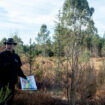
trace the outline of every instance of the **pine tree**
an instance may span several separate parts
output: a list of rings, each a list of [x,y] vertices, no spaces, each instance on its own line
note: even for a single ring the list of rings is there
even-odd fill
[[[45,58],[47,56],[46,53],[47,46],[46,45],[48,40],[50,40],[50,38],[49,33],[50,33],[47,29],[47,25],[43,24],[40,29],[40,32],[39,32],[37,37],[36,40],[39,46],[40,47],[41,45],[41,48],[38,49],[42,50],[42,54]]]

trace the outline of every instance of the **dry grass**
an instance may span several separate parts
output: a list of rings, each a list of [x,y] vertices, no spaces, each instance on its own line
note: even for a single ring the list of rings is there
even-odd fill
[[[26,91],[16,90],[15,98],[14,99],[14,104],[12,105],[68,105],[66,101],[63,101],[59,99],[52,98],[51,94],[41,91],[30,92]],[[98,91],[94,97],[90,99],[79,101],[76,102],[76,105],[105,105],[105,91]]]
[[[62,99],[63,99],[67,100],[66,95],[67,94],[65,91],[67,85],[66,84],[66,68],[67,64],[65,61],[60,64],[60,71],[57,71],[57,63],[56,58],[47,58],[37,57],[33,63],[33,69],[32,74],[34,74],[38,86],[38,90],[40,91],[32,92],[26,92],[19,90],[16,91],[16,93],[14,101],[14,105],[66,105],[67,103],[66,101],[62,101]],[[76,90],[77,100],[76,105],[104,105],[105,103],[105,81],[105,75],[104,64],[103,62],[105,58],[91,58],[91,64],[92,66],[87,65],[81,73],[80,77],[76,79],[79,80],[79,85],[75,88],[79,88]],[[21,61],[23,61],[23,64],[22,68],[27,75],[29,74],[29,65],[26,61],[25,63],[25,58]],[[71,71],[69,71],[69,79],[71,79]],[[58,85],[58,81],[60,84],[60,85]],[[93,68],[90,67],[94,67],[94,71]],[[70,65],[69,68],[70,70]],[[69,83],[70,85],[70,82]],[[61,84],[61,87],[60,86]],[[62,88],[64,89],[61,89]]]
[[[52,98],[50,94],[42,91],[30,92],[25,92],[20,90],[16,90],[16,92],[14,100],[14,104],[12,105],[66,105],[66,103],[64,101],[57,99]]]

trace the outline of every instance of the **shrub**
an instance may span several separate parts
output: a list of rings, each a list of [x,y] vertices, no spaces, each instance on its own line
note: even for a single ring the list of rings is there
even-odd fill
[[[80,75],[77,87],[77,93],[79,97],[79,100],[82,100],[86,102],[86,101],[88,98],[92,98],[95,94],[97,90],[97,89],[96,74],[94,69],[95,68],[90,65],[87,66],[83,69],[85,70],[82,70]]]
[[[7,101],[9,97],[8,97],[11,91],[9,90],[8,86],[5,87],[0,89],[0,104]]]

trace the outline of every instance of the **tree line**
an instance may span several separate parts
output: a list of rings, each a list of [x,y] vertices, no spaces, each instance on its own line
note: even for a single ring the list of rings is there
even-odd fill
[[[93,19],[92,17],[94,12],[94,8],[92,7],[90,8],[87,0],[73,0],[75,1],[69,0],[65,0],[63,6],[61,10],[59,10],[59,11],[56,24],[55,25],[53,39],[53,41],[50,36],[50,32],[46,24],[42,24],[36,38],[35,37],[35,42],[31,43],[30,44],[30,45],[24,45],[24,43],[21,38],[18,37],[18,35],[14,34],[14,37],[13,37],[18,44],[17,49],[16,47],[16,52],[21,55],[29,52],[30,46],[33,50],[34,56],[41,55],[45,57],[50,56],[64,56],[66,55],[65,50],[69,44],[70,47],[70,43],[74,44],[73,41],[74,39],[74,42],[78,40],[79,43],[81,47],[81,51],[83,51],[87,50],[91,57],[92,56],[98,56],[100,57],[105,55],[105,33],[102,38],[101,35],[99,35]],[[3,42],[3,41],[7,39],[5,38],[3,38],[0,42],[1,46]]]
[[[40,32],[39,32],[35,42],[32,43],[32,41],[29,45],[25,45],[21,38],[14,34],[14,37],[13,37],[18,44],[15,50],[16,50],[17,53],[22,56],[24,54],[29,53],[30,47],[30,45],[33,50],[32,54],[33,53],[36,56],[41,55],[45,57],[50,57],[59,55],[63,57],[66,53],[65,54],[65,49],[67,46],[68,40],[67,42],[68,37],[71,37],[66,35],[73,32],[69,30],[66,30],[68,29],[62,27],[61,25],[60,27],[58,26],[56,27],[55,34],[53,38],[53,42],[50,37],[49,32],[46,28],[45,31],[43,28],[47,27],[44,23],[41,27]],[[82,48],[81,51],[83,51],[87,50],[92,57],[94,56],[96,57],[100,57],[105,56],[105,35],[102,36],[104,37],[99,37],[101,36],[97,33],[92,33],[88,32],[91,31],[91,27],[89,25],[88,28],[90,28],[90,29],[81,32],[81,36],[78,37],[82,39],[80,43]],[[7,39],[5,38],[4,38],[0,41],[0,45],[3,46],[3,42]],[[45,32],[41,31],[44,30]],[[60,32],[58,31],[61,30]],[[92,24],[93,26],[93,23]],[[66,33],[68,34],[65,34]],[[29,40],[30,42],[30,39]]]

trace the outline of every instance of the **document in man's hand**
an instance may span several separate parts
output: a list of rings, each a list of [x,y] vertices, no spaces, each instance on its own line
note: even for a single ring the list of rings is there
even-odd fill
[[[22,90],[37,90],[37,87],[35,79],[33,75],[31,76],[27,76],[27,80],[23,78],[20,77],[21,85]]]

